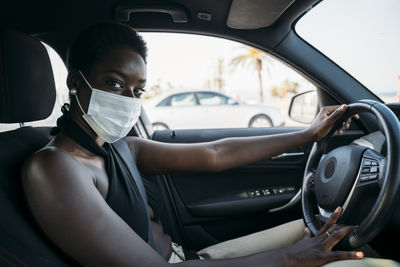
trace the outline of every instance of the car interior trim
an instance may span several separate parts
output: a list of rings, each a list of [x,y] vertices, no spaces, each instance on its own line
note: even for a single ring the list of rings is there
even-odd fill
[[[188,22],[188,18],[186,13],[183,8],[177,7],[142,7],[132,6],[118,6],[115,11],[115,19],[118,21],[125,22],[130,21],[131,14],[132,15],[136,13],[164,13],[170,15],[171,18],[173,23],[186,23]]]
[[[299,189],[293,198],[286,204],[282,206],[268,210],[272,213],[285,210],[293,207],[299,203],[301,199],[301,189]]]
[[[306,154],[303,152],[289,152],[287,153],[283,153],[278,155],[271,158],[272,160],[276,159],[287,158],[303,156]]]

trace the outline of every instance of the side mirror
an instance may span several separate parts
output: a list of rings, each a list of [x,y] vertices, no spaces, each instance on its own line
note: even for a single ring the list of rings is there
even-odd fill
[[[296,95],[292,97],[289,109],[289,117],[294,121],[306,124],[310,124],[313,120],[317,114],[318,110],[318,97],[316,91],[312,90],[313,91],[307,91]]]

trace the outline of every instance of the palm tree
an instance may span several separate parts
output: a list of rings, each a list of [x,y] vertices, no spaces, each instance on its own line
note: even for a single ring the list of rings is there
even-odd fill
[[[235,69],[240,66],[253,69],[257,74],[259,86],[259,101],[262,103],[264,99],[263,95],[262,72],[264,66],[269,76],[270,76],[270,69],[273,65],[273,59],[263,52],[257,49],[243,45],[242,49],[245,49],[245,53],[235,57],[231,60],[230,65]]]
[[[215,74],[214,83],[218,89],[221,93],[224,86],[224,82],[223,78],[224,68],[223,69],[224,64],[224,60],[222,59],[218,59],[217,70]]]

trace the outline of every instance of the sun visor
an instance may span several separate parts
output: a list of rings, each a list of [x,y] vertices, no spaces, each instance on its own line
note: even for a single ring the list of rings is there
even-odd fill
[[[295,0],[233,0],[231,6],[228,16],[227,22],[227,26],[234,29],[257,29],[271,26],[280,16]]]

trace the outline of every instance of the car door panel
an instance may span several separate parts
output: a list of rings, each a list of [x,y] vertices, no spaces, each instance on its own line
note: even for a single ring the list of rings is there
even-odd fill
[[[178,219],[181,223],[184,236],[184,242],[193,249],[198,249],[219,242],[272,227],[301,217],[300,201],[289,203],[294,199],[299,199],[299,192],[302,182],[302,176],[311,145],[279,155],[275,157],[241,167],[216,173],[190,173],[165,175],[165,186],[169,187],[171,200],[175,206]],[[267,135],[297,131],[303,128],[287,127],[285,128],[258,128],[226,129],[176,130],[156,131],[153,135],[153,140],[171,143],[193,143],[210,141],[228,137]],[[344,137],[333,136],[329,149],[349,143],[363,134],[360,130],[346,131]]]

